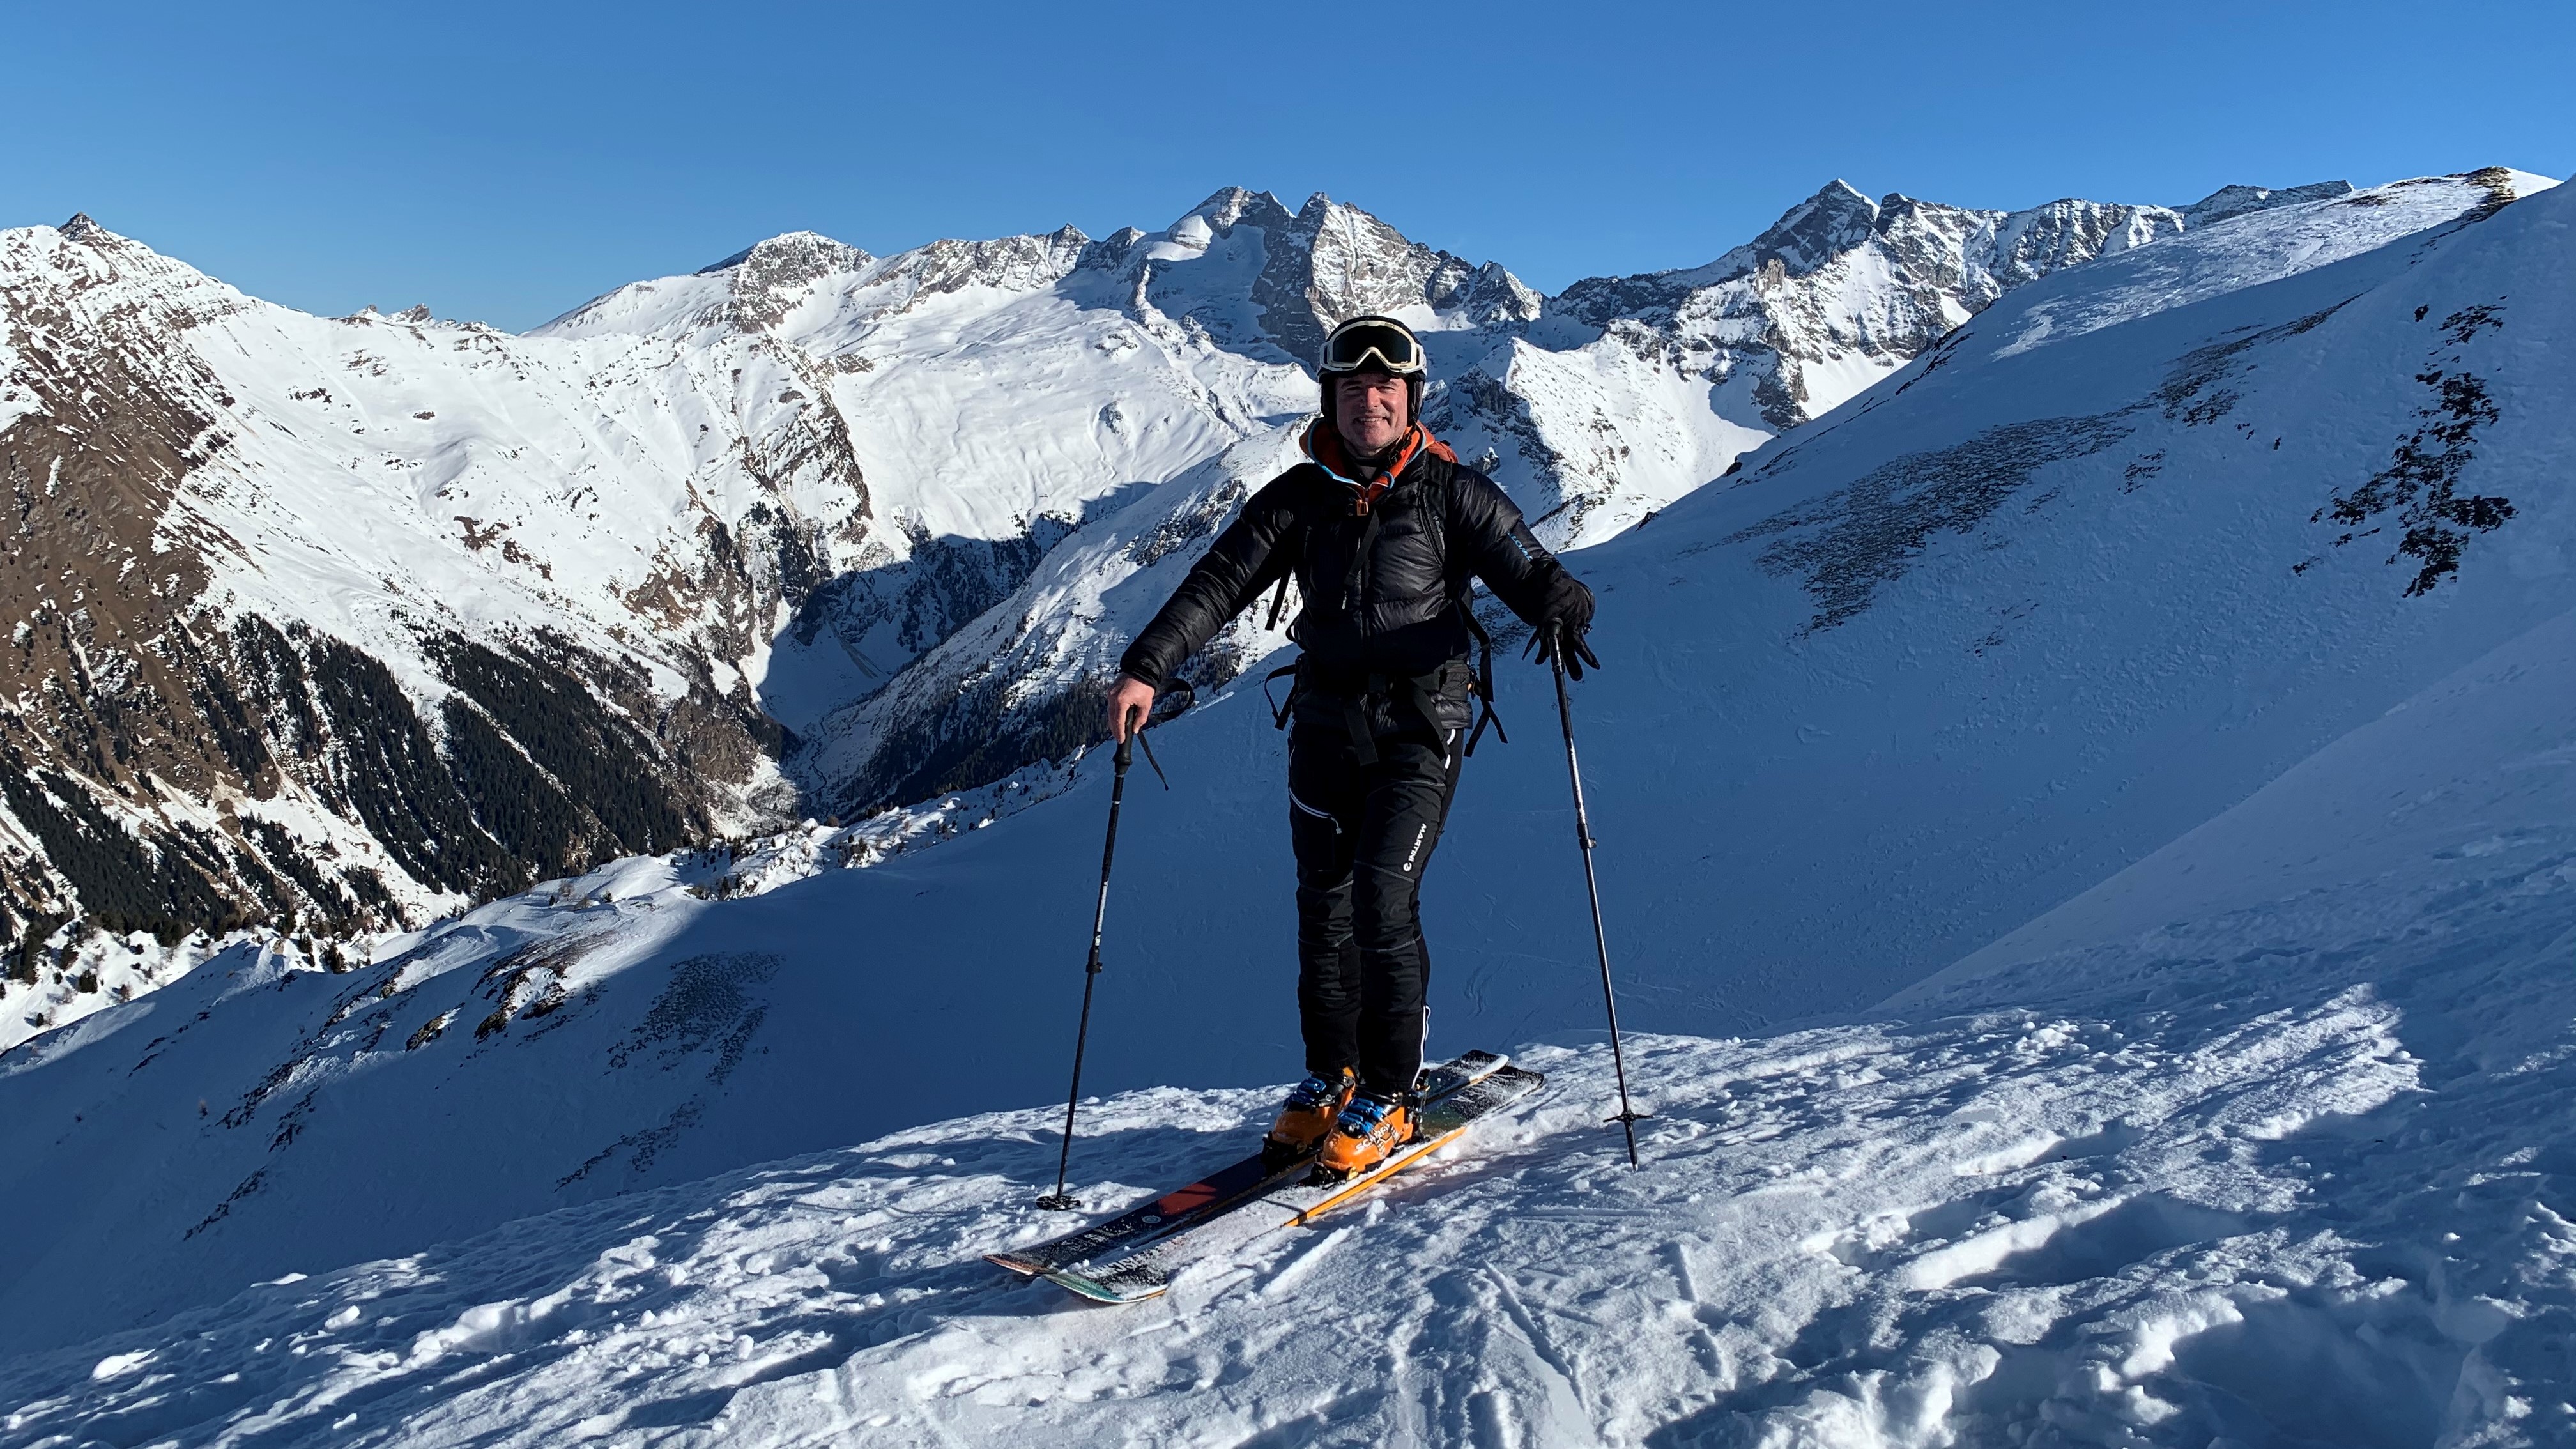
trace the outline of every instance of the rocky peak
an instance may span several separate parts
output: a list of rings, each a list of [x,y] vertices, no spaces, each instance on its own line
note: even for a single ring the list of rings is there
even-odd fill
[[[1299,293],[1304,315],[1264,320],[1294,355],[1311,358],[1320,347],[1323,333],[1353,315],[1393,312],[1427,302],[1425,284],[1443,258],[1362,209],[1334,203],[1321,192],[1312,195],[1298,213],[1289,238],[1303,254]],[[1276,259],[1294,261],[1294,253],[1281,252]]]
[[[1217,235],[1223,235],[1247,221],[1263,230],[1275,230],[1290,221],[1290,214],[1276,196],[1268,192],[1253,192],[1241,187],[1225,187],[1214,193],[1187,215],[1203,218]]]
[[[2039,278],[2063,267],[2127,249],[2185,230],[2185,217],[2169,208],[2105,203],[2068,198],[2005,215],[1997,226],[1992,251],[1983,264],[2001,290]]]
[[[1086,245],[1075,263],[1078,270],[1117,272],[1124,267],[1139,244],[1147,240],[1149,234],[1131,225]]]
[[[701,274],[730,273],[729,320],[745,331],[765,331],[777,326],[820,280],[835,274],[857,272],[876,260],[862,250],[807,230],[774,236],[703,270]]]
[[[97,242],[114,240],[114,234],[96,222],[86,212],[76,213],[56,229],[67,239],[83,242]]]
[[[1547,304],[1549,309],[1592,326],[1605,326],[1618,317],[1663,319],[1695,292],[1773,267],[1785,278],[1810,275],[1836,258],[1869,241],[1881,221],[1880,206],[1838,178],[1792,207],[1755,239],[1700,267],[1617,277],[1586,278],[1576,282]]]
[[[911,284],[902,306],[921,296],[952,292],[979,285],[1010,291],[1030,291],[1048,286],[1075,268],[1091,246],[1089,237],[1068,224],[1053,233],[1004,237],[987,241],[944,239],[891,258],[866,285]]]
[[[1791,276],[1807,275],[1870,238],[1879,220],[1880,206],[1838,178],[1793,207],[1749,245],[1750,263],[1746,270],[1777,260]]]
[[[875,259],[863,250],[812,231],[795,231],[769,237],[700,269],[699,275],[710,275],[747,267],[776,277],[799,271],[809,279],[837,270],[857,270]]]
[[[1476,327],[1535,319],[1544,300],[1497,264],[1478,265],[1412,240],[1373,214],[1318,193],[1311,195],[1286,225],[1268,229],[1265,267],[1253,291],[1265,331],[1294,359],[1310,365],[1327,330],[1350,317],[1370,313],[1396,314],[1426,308],[1452,324]]]
[[[2197,229],[2250,212],[2303,202],[2333,199],[2354,193],[2355,188],[2349,181],[2335,180],[2279,189],[2240,184],[2225,186],[2181,211],[2186,227]]]

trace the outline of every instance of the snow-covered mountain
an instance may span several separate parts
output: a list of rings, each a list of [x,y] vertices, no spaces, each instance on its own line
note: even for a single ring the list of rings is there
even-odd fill
[[[1351,298],[1430,328],[1435,381],[1424,408],[1429,425],[1508,487],[1552,547],[1579,548],[1613,536],[1732,467],[1738,455],[1833,408],[1899,367],[2012,286],[2182,230],[2181,215],[2168,209],[2063,201],[2015,214],[1934,206],[1895,195],[1875,205],[1838,180],[1751,243],[1692,271],[1578,282],[1533,318],[1527,299],[1434,313],[1394,295]],[[840,814],[975,784],[1097,733],[1094,699],[1123,646],[1242,498],[1294,460],[1293,428],[1271,428],[1111,518],[1098,534],[1064,544],[1003,603],[920,659],[897,687],[855,701],[814,731],[796,768]],[[1240,619],[1183,673],[1205,689],[1286,644],[1265,615]],[[2231,187],[2239,211],[2308,199],[2325,187],[2278,193]],[[1332,235],[1338,211],[1317,200],[1300,213],[1298,238],[1313,217]],[[1388,243],[1377,271],[1410,278]]]
[[[1573,561],[1600,593],[1603,670],[1576,692],[1623,1013],[1636,1030],[1650,1169],[1628,1178],[1605,1132],[1597,986],[1543,674],[1512,668],[1501,703],[1515,739],[1474,759],[1424,907],[1437,952],[1432,1045],[1522,1049],[1556,1076],[1551,1093],[1389,1207],[1220,1265],[1140,1315],[1087,1314],[995,1279],[972,1255],[1035,1232],[1089,917],[1106,783],[1096,754],[936,849],[798,877],[817,850],[637,858],[403,938],[351,975],[244,943],[166,988],[0,1054],[0,1199],[20,1204],[0,1283],[0,1441],[358,1442],[1180,1440],[1700,1443],[2501,1443],[2566,1441],[2565,1111],[2570,568],[2576,194],[2486,171],[2257,209],[2018,286],[1897,375]],[[1162,731],[1171,794],[1131,779],[1087,1081],[1106,1095],[1075,1148],[1077,1191],[1104,1208],[1230,1151],[1296,1065],[1277,735],[1240,686]],[[1124,511],[1062,541],[1061,607],[1122,618],[1178,558]],[[1265,464],[1251,435],[1170,491],[1204,511]]]
[[[1094,359],[1080,378],[998,378],[941,298],[971,291],[986,314],[1074,264],[1078,237],[923,250],[866,272],[875,286],[822,307],[852,337],[925,327],[902,407],[873,402],[855,426],[836,400],[871,364],[851,348],[809,353],[798,301],[858,255],[815,237],[776,238],[688,287],[630,289],[588,310],[635,304],[638,290],[695,308],[665,333],[507,335],[422,315],[317,319],[255,301],[87,223],[8,233],[10,460],[26,522],[18,537],[10,878],[19,920],[78,913],[109,928],[171,931],[281,912],[334,928],[397,923],[599,859],[792,819],[797,799],[775,768],[783,726],[891,675],[910,653],[985,608],[1101,495],[1186,468],[1287,402],[1289,372],[1200,346],[1133,357],[1105,341],[1116,320],[1042,305],[1002,350],[1038,374],[1072,347]],[[122,856],[75,849],[119,825],[140,837]],[[1097,416],[1102,393],[1124,396],[1133,426],[1110,428]],[[1051,318],[1082,336],[1030,337]],[[1009,415],[989,444],[972,430]]]
[[[2016,284],[2177,230],[2173,211],[2069,202],[2011,215],[1862,199],[1837,182],[1750,245],[1694,272],[1579,284],[1554,300],[1318,195],[1293,214],[1270,195],[1227,189],[1162,231],[945,241],[885,259],[809,233],[774,237],[699,273],[625,286],[524,337],[410,310],[320,319],[254,299],[87,220],[0,233],[0,456],[19,507],[0,596],[11,640],[1,684],[0,1043],[159,983],[220,949],[232,927],[284,932],[304,958],[348,961],[370,938],[601,860],[987,787],[1085,740],[1108,635],[1278,461],[1314,394],[1303,363],[1330,322],[1365,308],[1399,313],[1435,335],[1434,425],[1498,474],[1559,546],[1605,539],[1724,471],[1743,450],[1838,403]],[[1249,621],[1193,668],[1210,685],[1279,642]],[[2302,194],[2235,189],[2209,205],[2269,205]]]

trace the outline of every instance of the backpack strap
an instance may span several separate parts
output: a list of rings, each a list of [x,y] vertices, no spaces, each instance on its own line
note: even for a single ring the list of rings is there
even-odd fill
[[[1282,616],[1289,585],[1294,578],[1301,563],[1305,561],[1310,550],[1313,523],[1308,522],[1298,531],[1299,547],[1296,555],[1283,570],[1274,591],[1267,623],[1267,629],[1276,630]],[[1292,622],[1291,632],[1293,637],[1296,628]]]
[[[1463,754],[1470,756],[1489,725],[1504,744],[1510,742],[1493,704],[1492,640],[1471,608],[1473,581],[1461,575],[1453,604],[1478,650],[1478,661],[1471,670],[1471,693],[1477,704],[1477,718]],[[1449,557],[1448,540],[1452,531],[1449,512],[1457,506],[1457,480],[1461,470],[1454,456],[1425,465],[1441,483],[1442,494],[1439,507],[1426,512],[1426,518],[1439,530],[1438,553],[1445,562]]]
[[[1375,543],[1384,517],[1382,510],[1374,510],[1366,514],[1341,585],[1341,611],[1346,617],[1362,604]]]
[[[1369,692],[1365,691],[1344,697],[1343,706],[1345,730],[1350,748],[1358,764],[1363,767],[1376,765],[1379,759],[1368,714]]]

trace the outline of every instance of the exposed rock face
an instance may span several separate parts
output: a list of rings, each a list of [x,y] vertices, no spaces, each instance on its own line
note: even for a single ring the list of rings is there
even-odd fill
[[[1316,194],[1291,218],[1271,232],[1270,255],[1253,292],[1264,326],[1275,343],[1294,360],[1311,365],[1329,328],[1351,317],[1371,313],[1396,314],[1423,309],[1474,328],[1528,322],[1539,316],[1544,300],[1496,264],[1477,265],[1410,240],[1368,213]]]
[[[677,648],[637,647],[643,609],[616,625],[548,596],[567,558],[525,535],[517,510],[466,502],[482,480],[477,450],[522,464],[530,441],[460,407],[456,435],[432,425],[462,394],[418,406],[458,371],[544,392],[511,340],[485,330],[373,317],[331,322],[272,309],[78,217],[64,228],[0,233],[0,470],[15,508],[0,564],[0,764],[0,935],[13,976],[36,973],[42,946],[65,923],[166,939],[258,921],[334,935],[388,928],[617,854],[668,848],[776,812],[778,734],[739,677],[720,689],[716,662],[762,648],[814,530],[795,510],[752,503],[732,530],[705,516],[688,599],[644,569],[628,593],[673,604]],[[814,479],[856,488],[846,433],[803,423],[735,439],[740,474],[775,493]],[[415,433],[381,450],[330,441]],[[436,469],[437,486],[403,477]]]

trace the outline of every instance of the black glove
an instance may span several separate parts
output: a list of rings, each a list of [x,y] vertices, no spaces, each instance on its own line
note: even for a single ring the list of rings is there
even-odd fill
[[[1595,601],[1589,589],[1561,567],[1549,584],[1533,641],[1538,660],[1561,664],[1572,679],[1582,680],[1586,667],[1598,670],[1600,663],[1586,643],[1586,635],[1594,617]]]

